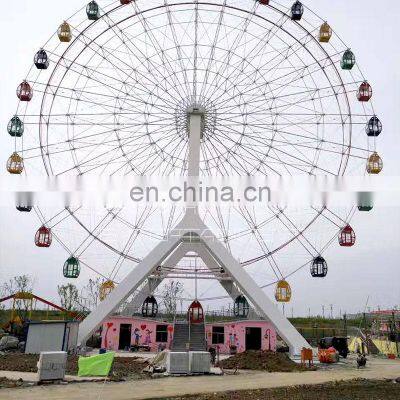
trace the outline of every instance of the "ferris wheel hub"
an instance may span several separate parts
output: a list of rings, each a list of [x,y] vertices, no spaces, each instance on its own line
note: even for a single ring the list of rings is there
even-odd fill
[[[186,99],[179,103],[175,110],[175,120],[176,130],[180,137],[185,140],[188,140],[190,136],[190,117],[193,115],[197,115],[201,116],[201,135],[200,139],[203,140],[209,139],[214,133],[216,129],[217,119],[217,112],[216,108],[210,100],[203,99],[199,100],[192,99],[188,100]]]

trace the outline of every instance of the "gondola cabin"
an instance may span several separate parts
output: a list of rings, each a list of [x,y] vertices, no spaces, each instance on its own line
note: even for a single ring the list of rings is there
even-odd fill
[[[131,3],[133,1],[131,0],[120,0],[121,5],[126,5]]]
[[[373,116],[369,121],[366,127],[366,130],[367,136],[372,137],[377,137],[382,133],[383,127],[382,123],[377,116]]]
[[[7,130],[10,136],[15,137],[22,137],[22,136],[24,132],[24,125],[20,118],[18,116],[14,116],[9,122],[7,128]]]
[[[115,289],[115,285],[113,281],[110,280],[104,281],[100,287],[99,296],[100,301],[104,301],[111,292]]]
[[[346,225],[341,231],[339,235],[339,245],[342,247],[351,247],[355,245],[356,240],[356,236],[354,231],[350,225]]]
[[[314,278],[324,278],[327,276],[328,270],[327,262],[325,260],[322,256],[318,256],[312,261],[310,269],[311,275]]]
[[[154,296],[148,296],[145,300],[142,306],[142,316],[145,318],[154,318],[157,316],[158,312],[158,305],[157,301]]]
[[[356,59],[354,53],[349,49],[345,51],[342,57],[341,64],[341,68],[344,70],[352,70],[354,66],[356,63]]]
[[[17,211],[24,213],[28,213],[32,211],[33,207],[31,206],[21,205],[17,205],[19,206],[16,206]]]
[[[23,159],[18,153],[14,152],[10,157],[7,162],[6,168],[7,167],[8,172],[13,175],[21,175],[24,169],[24,164]]]
[[[196,300],[196,301],[193,302],[189,308],[188,313],[188,318],[190,322],[190,323],[195,324],[203,323],[204,321],[204,311],[202,306],[200,302]]]
[[[100,10],[99,6],[96,1],[92,0],[87,6],[86,10],[87,16],[89,20],[94,21],[98,20],[100,17]]]
[[[373,210],[373,206],[364,205],[360,205],[359,207],[358,205],[358,210],[361,212],[369,212]]]
[[[239,295],[236,299],[234,305],[234,316],[238,318],[247,318],[249,314],[250,308],[249,304],[245,296],[241,295]]]
[[[304,7],[300,1],[296,1],[292,6],[291,11],[291,19],[295,21],[300,21],[303,15],[304,11]]]
[[[35,236],[35,245],[40,248],[48,248],[51,246],[52,240],[52,234],[51,229],[43,225],[43,226],[39,228]]]
[[[291,301],[292,293],[291,288],[289,284],[286,280],[282,280],[277,283],[277,284],[275,292],[275,298],[277,302],[282,303],[287,303]]]
[[[333,33],[332,29],[328,23],[326,22],[320,27],[319,38],[319,42],[323,43],[327,43],[329,42],[331,38]]]
[[[67,43],[71,41],[72,39],[72,33],[70,25],[66,22],[62,23],[64,24],[61,24],[58,30],[58,35],[60,42],[65,43]]]
[[[372,97],[373,93],[371,85],[368,82],[364,81],[360,86],[358,91],[357,94],[357,99],[361,102],[368,102]]]
[[[65,278],[72,279],[76,279],[79,277],[80,273],[80,265],[79,261],[76,257],[72,256],[68,258],[64,264],[63,269],[63,275]]]
[[[260,3],[264,5],[269,5],[270,1],[271,0],[259,0]]]
[[[376,151],[369,158],[367,162],[367,170],[368,174],[375,175],[379,174],[383,169],[383,162],[381,158]]]
[[[373,197],[371,193],[369,192],[360,192],[358,196],[358,210],[362,212],[370,212],[373,208]]]
[[[23,102],[30,102],[33,96],[33,91],[29,83],[25,80],[18,86],[16,93],[19,100]]]
[[[35,55],[34,59],[34,63],[37,69],[41,70],[45,70],[48,69],[49,65],[49,59],[47,54],[45,50],[44,49],[40,49]]]

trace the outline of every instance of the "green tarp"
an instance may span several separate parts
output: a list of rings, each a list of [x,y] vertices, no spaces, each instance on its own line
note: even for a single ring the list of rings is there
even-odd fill
[[[78,376],[83,377],[94,377],[104,377],[108,376],[112,367],[113,361],[115,356],[115,352],[110,352],[104,354],[87,357],[80,357],[78,363],[79,369]]]

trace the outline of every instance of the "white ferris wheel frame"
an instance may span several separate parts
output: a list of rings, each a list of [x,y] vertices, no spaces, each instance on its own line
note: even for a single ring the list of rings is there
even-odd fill
[[[179,262],[188,252],[194,252],[200,256],[210,270],[214,267],[213,263],[224,269],[233,282],[247,297],[261,316],[272,323],[278,333],[288,345],[292,356],[301,354],[301,349],[311,347],[302,336],[263,291],[232,255],[219,241],[199,217],[196,206],[187,206],[185,215],[182,220],[172,231],[168,239],[159,243],[126,277],[108,296],[104,301],[99,304],[95,310],[91,312],[79,326],[78,345],[84,345],[86,341],[91,335],[106,319],[110,315],[154,273],[158,266],[170,257],[176,257],[175,261]],[[199,177],[200,147],[202,124],[202,111],[195,107],[187,113],[190,120],[189,129],[189,170],[189,180],[193,184],[198,183]],[[179,250],[182,243],[185,243],[185,251]],[[226,289],[229,285],[223,284]]]

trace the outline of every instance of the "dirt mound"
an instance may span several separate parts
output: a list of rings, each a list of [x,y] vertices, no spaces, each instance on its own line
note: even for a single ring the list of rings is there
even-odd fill
[[[289,372],[310,370],[294,362],[284,353],[278,353],[267,351],[245,351],[222,361],[218,364],[223,368],[228,369],[256,370],[272,372]]]
[[[126,378],[134,378],[136,379],[143,378],[147,375],[142,374],[142,370],[148,365],[148,361],[137,357],[116,357],[114,361],[112,372],[113,376],[121,379]],[[18,354],[14,353],[0,356],[0,371],[37,372],[37,363],[39,359],[39,355]],[[66,373],[69,375],[77,375],[78,371],[78,356],[68,356],[67,369]]]

